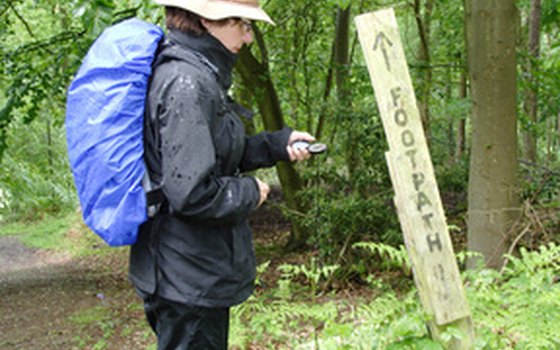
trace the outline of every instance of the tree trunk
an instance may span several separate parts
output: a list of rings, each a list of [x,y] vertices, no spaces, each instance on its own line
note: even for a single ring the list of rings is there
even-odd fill
[[[488,267],[499,268],[511,234],[512,225],[520,211],[516,178],[518,169],[517,148],[516,85],[516,45],[519,16],[514,0],[489,1],[485,0],[466,0],[466,26],[469,70],[472,92],[472,139],[469,180],[468,209],[468,249],[482,254],[485,263]],[[467,265],[472,268],[476,266],[478,259],[471,259]]]
[[[349,96],[350,92],[348,83],[349,63],[349,36],[350,14],[350,5],[345,9],[338,7],[336,21],[336,29],[334,51],[334,57],[336,70],[335,71],[338,98],[340,102],[348,103],[351,100]]]
[[[236,67],[242,78],[244,85],[252,88],[266,130],[271,131],[279,130],[284,127],[284,122],[278,96],[268,70],[268,66],[264,63],[259,62],[253,55],[247,47],[241,50]],[[302,187],[302,181],[298,174],[290,163],[284,162],[279,162],[276,167],[278,175],[282,188],[285,202],[288,208],[293,211],[300,212],[304,210],[304,205],[296,199],[296,194]],[[289,245],[291,247],[298,247],[305,244],[307,239],[307,234],[297,221],[292,220],[292,228]]]
[[[555,140],[556,140],[553,144],[553,153],[555,158],[553,159],[557,160],[558,158],[558,154],[560,151],[560,113],[559,113],[556,120],[556,127]]]
[[[558,115],[554,118],[550,118],[547,123],[548,127],[547,128],[547,167],[559,160],[558,155],[560,152],[560,112]]]
[[[456,148],[457,148],[456,143],[454,120],[452,113],[448,113],[447,117],[448,127],[447,137],[448,151],[448,157],[447,159],[449,163],[454,163],[455,161],[454,157]],[[453,73],[451,68],[446,71],[446,100],[451,101],[453,98],[453,85],[452,81]]]
[[[325,81],[325,87],[322,100],[322,107],[319,114],[318,119],[317,126],[314,135],[316,138],[320,140],[323,133],[325,122],[327,117],[326,114],[326,105],[331,93],[332,89],[334,65],[335,43],[333,42],[327,75]]]
[[[459,121],[457,129],[457,136],[455,156],[456,161],[460,161],[465,153],[466,147],[466,119],[462,117]],[[459,98],[463,99],[467,98],[467,73],[462,70],[460,80],[460,89]]]
[[[243,106],[249,106],[253,105],[253,93],[249,86],[244,84],[240,84],[240,86],[235,90],[234,99]],[[245,128],[247,135],[253,135],[256,133],[256,129],[255,125],[254,118],[249,119],[247,118],[241,118]]]
[[[338,8],[336,20],[336,29],[334,47],[334,54],[335,76],[338,105],[337,111],[339,124],[344,126],[346,146],[346,162],[350,177],[352,178],[358,165],[357,148],[354,135],[355,128],[351,114],[351,91],[349,85],[349,50],[350,44],[349,36],[351,5],[346,8]]]
[[[540,29],[542,9],[541,4],[541,0],[531,0],[531,11],[529,19],[529,38],[528,47],[529,55],[526,70],[526,74],[528,77],[528,87],[525,96],[524,110],[527,116],[529,123],[528,130],[524,131],[525,158],[529,163],[537,164],[537,152],[536,129],[538,109],[538,80],[535,75],[538,68],[538,61],[540,53]]]
[[[559,113],[556,119],[556,132],[554,136],[553,148],[552,148],[554,160],[558,160],[558,155],[560,152],[560,113]]]
[[[430,42],[431,18],[433,8],[433,4],[432,0],[425,0],[424,11],[422,11],[421,0],[414,0],[414,11],[420,39],[420,44],[418,56],[420,63],[421,75],[418,98],[418,104],[421,118],[428,145],[429,147],[431,143],[430,120],[430,95],[433,77],[431,67]]]

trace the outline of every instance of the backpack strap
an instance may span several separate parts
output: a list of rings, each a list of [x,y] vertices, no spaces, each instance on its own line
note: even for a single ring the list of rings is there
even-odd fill
[[[146,204],[148,217],[152,218],[159,212],[166,200],[165,196],[161,188],[153,188],[149,175],[147,168],[142,179],[142,186],[144,189],[146,197]]]

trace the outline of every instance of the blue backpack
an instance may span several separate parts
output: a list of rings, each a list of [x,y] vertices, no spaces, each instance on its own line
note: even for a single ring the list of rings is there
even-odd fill
[[[159,43],[163,37],[163,30],[157,26],[135,19],[129,19],[107,28],[90,48],[69,88],[67,98],[66,125],[69,159],[85,223],[110,246],[130,245],[136,241],[138,227],[148,219],[147,193],[142,184],[146,171],[143,155],[143,133],[144,107],[152,66]]]

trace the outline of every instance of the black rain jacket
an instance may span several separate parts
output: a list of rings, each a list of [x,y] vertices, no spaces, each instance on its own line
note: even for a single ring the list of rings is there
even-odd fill
[[[209,35],[193,36],[170,30],[157,57],[146,103],[145,128],[145,158],[152,185],[161,188],[166,200],[159,213],[140,228],[138,241],[131,248],[129,276],[132,282],[143,297],[156,294],[169,300],[195,306],[212,307],[228,307],[242,302],[252,294],[255,272],[255,259],[251,233],[247,220],[249,215],[257,206],[260,196],[258,186],[253,177],[240,175],[247,171],[274,165],[279,160],[290,160],[286,148],[291,129],[287,128],[272,133],[264,132],[250,137],[246,135],[239,115],[249,113],[228,97],[227,92],[231,84],[231,75],[236,56],[230,52],[216,39]]]

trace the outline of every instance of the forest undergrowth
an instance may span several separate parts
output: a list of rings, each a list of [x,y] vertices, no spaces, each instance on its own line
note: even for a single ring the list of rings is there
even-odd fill
[[[237,349],[260,348],[258,344],[274,344],[274,348],[307,349],[444,349],[446,344],[439,344],[430,339],[426,324],[429,319],[420,304],[417,290],[414,285],[407,252],[404,246],[394,247],[381,243],[364,242],[354,244],[352,249],[367,251],[372,261],[383,260],[383,268],[365,277],[361,284],[347,282],[342,288],[333,288],[333,277],[341,266],[321,264],[313,254],[301,257],[299,262],[280,264],[272,267],[269,260],[260,265],[257,291],[247,302],[234,309],[232,319],[232,343]],[[559,230],[560,214],[556,206],[537,208],[527,203],[517,223],[517,235],[500,271],[482,268],[464,270],[466,259],[474,254],[458,250],[457,259],[462,271],[462,276],[475,327],[475,349],[560,349],[556,331],[560,325],[560,246],[557,242]],[[455,337],[464,337],[458,329],[449,328],[442,339],[450,341]],[[273,284],[265,279],[271,275],[276,276]],[[455,237],[457,245],[461,246],[461,237]]]
[[[253,221],[259,267],[256,291],[248,301],[232,309],[231,318],[230,347],[236,349],[444,349],[444,345],[431,341],[426,325],[429,318],[423,311],[413,280],[407,253],[403,246],[395,247],[380,243],[364,242],[355,244],[349,248],[369,257],[362,263],[384,261],[377,269],[358,279],[341,281],[336,277],[342,266],[325,264],[314,250],[286,253],[280,248],[287,237],[287,223],[274,217],[270,212],[261,211],[262,217]],[[560,347],[556,334],[560,326],[560,245],[554,241],[558,231],[558,211],[550,208],[536,208],[526,205],[523,219],[519,221],[520,230],[506,264],[501,271],[482,269],[464,271],[462,275],[476,330],[475,349],[555,349]],[[81,245],[85,249],[72,251],[75,260],[90,267],[88,273],[105,282],[96,282],[95,302],[69,314],[63,323],[71,326],[73,333],[70,342],[75,349],[113,349],[140,348],[155,349],[155,340],[143,317],[142,306],[129,285],[126,274],[126,250],[105,247],[79,223],[72,225],[63,236],[53,236],[55,240],[71,240],[74,246]],[[449,340],[463,336],[457,329],[449,328],[443,338]],[[462,268],[469,254],[459,253],[457,259]],[[76,223],[80,221],[76,213],[71,216]],[[60,223],[55,222],[53,230],[60,229]],[[18,236],[24,241],[33,235]]]

